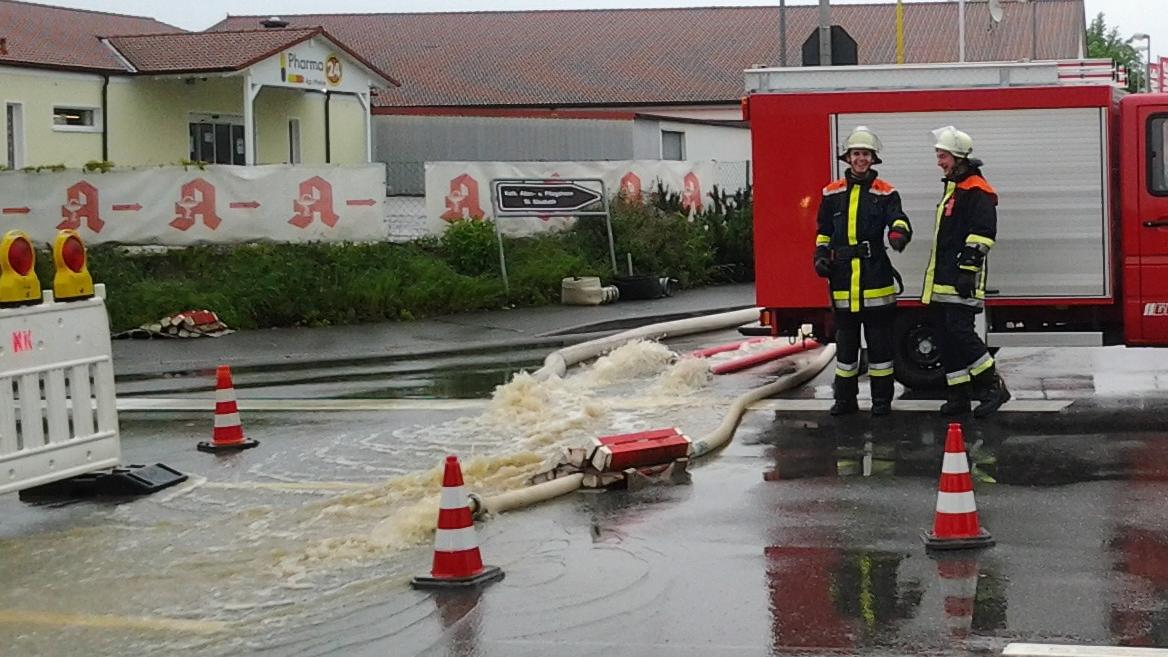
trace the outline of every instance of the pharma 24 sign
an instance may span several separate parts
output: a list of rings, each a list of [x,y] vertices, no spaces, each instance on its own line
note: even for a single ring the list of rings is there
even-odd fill
[[[341,84],[343,77],[343,63],[336,53],[321,57],[309,50],[301,49],[291,49],[280,54],[280,81],[289,85],[316,88],[334,87]]]

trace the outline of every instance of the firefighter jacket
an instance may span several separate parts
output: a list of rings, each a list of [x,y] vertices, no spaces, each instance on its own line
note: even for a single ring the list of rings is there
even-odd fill
[[[899,194],[891,184],[879,178],[874,169],[862,178],[856,178],[849,169],[843,179],[836,180],[824,188],[818,213],[816,247],[829,247],[831,254],[830,288],[834,307],[840,311],[858,312],[864,308],[890,305],[896,303],[898,275],[893,267],[885,246],[885,230],[895,229],[911,239],[911,224],[903,211]]]
[[[928,304],[933,302],[961,304],[981,309],[984,305],[986,274],[985,259],[995,240],[997,220],[996,207],[998,198],[995,189],[982,177],[979,167],[982,162],[972,159],[970,168],[950,178],[943,179],[944,192],[936,211],[934,244],[924,279],[922,302]],[[973,295],[968,298],[960,297],[956,283],[963,271],[977,278]]]

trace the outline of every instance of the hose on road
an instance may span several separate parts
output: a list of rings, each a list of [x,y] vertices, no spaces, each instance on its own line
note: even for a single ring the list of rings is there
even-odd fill
[[[681,320],[642,327],[558,350],[547,357],[544,366],[533,375],[540,380],[565,374],[568,366],[602,355],[630,340],[685,335],[738,326],[757,317],[757,308],[703,317]],[[820,373],[835,357],[835,344],[830,344],[821,348],[813,359],[795,371],[780,377],[771,383],[749,391],[735,399],[721,424],[712,432],[694,442],[690,450],[690,458],[698,458],[709,454],[729,442],[748,407],[755,402],[800,386]],[[583,482],[583,474],[577,473],[521,489],[485,497],[471,493],[470,498],[471,512],[477,517],[491,513],[500,513],[525,507],[556,498],[579,489]]]

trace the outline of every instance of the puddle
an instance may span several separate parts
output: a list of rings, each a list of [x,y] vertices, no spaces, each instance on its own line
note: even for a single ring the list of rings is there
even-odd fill
[[[1008,426],[966,422],[965,441],[974,482],[1032,486],[1059,486],[1095,481],[1118,480],[1168,481],[1168,438],[1158,434],[1138,433],[1121,435],[1097,433],[1044,435],[1020,434]],[[904,415],[896,421],[847,423],[786,420],[777,420],[769,431],[757,437],[757,441],[766,445],[775,465],[763,475],[769,481],[823,477],[878,476],[937,477],[940,472],[947,423],[934,418]]]

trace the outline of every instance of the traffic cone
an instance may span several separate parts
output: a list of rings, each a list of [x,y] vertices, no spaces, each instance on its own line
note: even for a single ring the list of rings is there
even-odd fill
[[[973,558],[963,558],[941,557],[936,560],[941,593],[944,599],[944,619],[950,635],[953,639],[965,639],[971,634],[979,571],[978,561]]]
[[[435,541],[433,563],[430,576],[416,576],[411,581],[411,586],[416,589],[447,589],[476,587],[503,578],[504,574],[500,567],[483,565],[458,459],[454,455],[446,458]]]
[[[204,452],[215,453],[253,448],[259,445],[258,441],[245,438],[240,421],[231,372],[229,366],[221,365],[217,369],[216,399],[212,442],[198,442],[197,449]]]
[[[933,530],[923,536],[927,549],[945,550],[987,547],[994,544],[993,538],[979,523],[961,425],[957,423],[950,423],[948,429],[943,464],[940,478]]]

